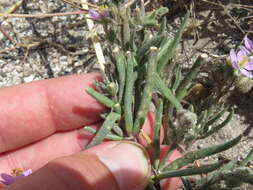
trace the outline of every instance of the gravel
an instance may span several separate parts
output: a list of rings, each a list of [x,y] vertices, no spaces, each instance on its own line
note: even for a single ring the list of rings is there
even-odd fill
[[[1,70],[0,75],[0,86],[8,86],[36,80],[44,79],[78,73],[83,73],[89,71],[95,62],[93,50],[90,42],[86,39],[87,29],[84,17],[84,15],[73,15],[69,16],[55,17],[41,19],[31,18],[27,19],[23,18],[10,18],[6,19],[0,18],[2,23],[2,27],[9,36],[13,38],[14,42],[9,40],[0,32],[0,45],[1,49],[0,54],[0,66]],[[16,13],[27,13],[31,14],[42,13],[67,12],[75,11],[77,10],[59,0],[60,1],[52,0],[40,0],[36,2],[28,0],[25,7],[20,7]],[[0,10],[3,11],[7,10],[16,1],[12,0],[1,0],[0,6]],[[16,42],[27,45],[22,47],[17,47]]]

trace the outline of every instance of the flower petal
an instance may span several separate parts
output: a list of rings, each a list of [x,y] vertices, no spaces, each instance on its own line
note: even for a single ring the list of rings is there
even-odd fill
[[[244,67],[244,69],[251,71],[253,70],[253,62],[251,62],[247,63]]]
[[[246,48],[251,51],[253,51],[253,43],[246,35],[244,39],[244,40]]]
[[[230,52],[230,57],[232,65],[234,69],[239,69],[238,60],[237,62],[237,57],[236,53],[234,49],[231,49]]]
[[[12,176],[8,174],[4,173],[2,173],[1,176],[4,181],[0,181],[4,184],[7,185],[9,185],[15,182],[15,177]]]
[[[230,56],[231,62],[237,62],[237,57],[236,53],[234,49],[231,49],[230,52]]]
[[[32,169],[29,169],[25,171],[22,173],[22,175],[27,176],[31,174],[32,174]]]
[[[239,70],[240,68],[240,67],[237,62],[232,62],[232,65],[234,69]]]
[[[93,9],[89,9],[88,13],[91,18],[95,20],[99,20],[102,19],[102,15],[97,11]]]
[[[246,59],[248,54],[247,51],[244,49],[242,49],[238,51],[237,56],[237,61],[240,62],[245,60],[245,57]]]
[[[250,49],[249,51],[245,46],[240,46],[240,50],[242,50],[243,51],[245,55],[250,55],[251,53]]]
[[[10,180],[15,178],[11,175],[4,173],[2,173],[1,176],[3,180]]]
[[[253,76],[252,72],[248,71],[244,69],[242,69],[240,70],[242,74],[252,79],[253,77]]]

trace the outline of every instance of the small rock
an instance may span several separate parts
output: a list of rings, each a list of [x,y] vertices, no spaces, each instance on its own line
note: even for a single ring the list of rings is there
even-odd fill
[[[25,77],[23,78],[24,82],[29,83],[27,82],[32,82],[34,79],[34,75],[29,75],[31,76]]]

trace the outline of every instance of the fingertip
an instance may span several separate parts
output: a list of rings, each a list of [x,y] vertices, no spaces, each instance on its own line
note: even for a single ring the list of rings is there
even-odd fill
[[[94,81],[101,80],[101,76],[97,73],[88,73],[90,74],[78,75],[73,75],[56,79],[47,83],[44,80],[48,98],[48,103],[50,107],[54,122],[58,131],[71,130],[69,129],[77,128],[84,125],[88,125],[101,120],[99,113],[101,113],[105,108],[102,104],[98,103],[95,99],[86,92],[86,88],[95,88]]]
[[[133,142],[125,141],[115,141],[109,142],[104,143],[100,146],[95,147],[86,151],[89,154],[93,154],[97,155],[100,160],[108,167],[113,174],[116,180],[120,190],[140,190],[144,189],[147,183],[150,172],[150,164],[147,152],[143,148],[142,146]]]
[[[100,114],[105,110],[105,107],[88,94],[85,90],[90,87],[94,87],[94,80],[101,80],[99,73],[89,73],[91,74],[74,75],[34,82],[0,89],[0,105],[2,109],[0,111],[0,129],[5,132],[0,135],[0,153],[18,148],[42,139],[51,135],[57,131],[67,131],[79,128],[85,125],[89,125],[97,122],[101,120]]]

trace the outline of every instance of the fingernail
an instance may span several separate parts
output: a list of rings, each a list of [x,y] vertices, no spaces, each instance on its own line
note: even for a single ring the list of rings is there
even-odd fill
[[[100,160],[106,165],[112,173],[116,180],[120,190],[140,190],[144,189],[147,183],[148,178],[150,171],[150,166],[147,152],[146,152],[142,146],[136,143],[127,141],[117,141],[119,142],[113,141],[115,142],[107,142],[103,144],[85,151],[86,154],[93,154],[97,155]]]

